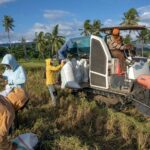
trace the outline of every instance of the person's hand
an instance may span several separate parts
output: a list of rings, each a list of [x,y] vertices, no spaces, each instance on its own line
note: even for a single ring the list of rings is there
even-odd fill
[[[61,67],[63,67],[65,63],[63,62],[65,61],[61,60]]]
[[[65,60],[62,60],[61,63],[62,64],[64,65],[66,62]]]
[[[1,73],[0,76],[1,80],[3,77],[3,75]]]
[[[132,44],[126,44],[125,47],[125,49],[131,50],[135,48],[134,47]]]
[[[66,60],[63,60],[64,65],[66,62]]]

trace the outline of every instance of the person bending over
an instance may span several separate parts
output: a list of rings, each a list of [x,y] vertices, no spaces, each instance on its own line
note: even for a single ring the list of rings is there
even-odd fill
[[[9,131],[10,128],[13,123],[15,116],[15,111],[19,110],[20,108],[24,106],[28,99],[27,95],[23,87],[24,87],[25,82],[26,80],[26,76],[24,70],[21,66],[19,66],[14,57],[10,54],[6,54],[3,58],[2,62],[0,63],[5,66],[6,66],[6,68],[4,72],[0,77],[7,81],[7,84],[4,91],[0,92],[0,150],[16,150],[17,148],[17,146],[11,143],[7,138]]]

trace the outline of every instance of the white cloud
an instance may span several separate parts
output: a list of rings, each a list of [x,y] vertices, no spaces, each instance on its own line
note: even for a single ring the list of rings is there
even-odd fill
[[[81,31],[79,31],[79,27],[80,29],[83,23],[73,18],[69,18],[69,21],[64,21],[64,18],[62,22],[59,18],[59,22],[58,20],[52,20],[50,24],[46,24],[38,22],[34,23],[32,27],[25,33],[19,33],[15,32],[11,34],[11,39],[12,41],[21,40],[21,39],[23,36],[26,40],[31,41],[35,38],[35,32],[39,33],[39,32],[43,31],[44,33],[48,32],[51,33],[55,25],[59,24],[59,35],[64,36],[68,38],[68,37],[72,37],[79,36]],[[56,12],[60,12],[59,16],[58,14],[54,17],[51,16],[51,18],[63,17],[63,16],[68,15],[68,16],[72,14],[64,11],[58,11]],[[0,38],[3,39],[2,42],[8,42],[7,34],[5,33],[3,33],[3,36],[1,33]],[[50,16],[49,17],[50,19]]]
[[[20,40],[22,38],[22,34],[13,32],[12,30],[10,33],[11,44],[12,43],[13,43]],[[0,39],[1,39],[0,43],[8,43],[9,42],[8,38],[8,34],[5,32],[4,32],[0,34]]]
[[[31,30],[31,31],[36,32],[40,32],[41,31],[45,32],[50,28],[48,26],[40,23],[35,23],[32,29]]]
[[[140,24],[143,25],[150,26],[150,5],[142,7],[141,7],[136,10],[138,11],[140,18]]]
[[[0,5],[5,4],[3,3],[8,3],[16,0],[0,0]]]
[[[61,10],[46,10],[45,9],[43,17],[44,16],[45,18],[52,19],[56,19],[67,16],[71,16],[72,14],[69,12]]]
[[[26,39],[31,40],[35,37],[35,32],[39,33],[39,32],[43,31],[44,33],[49,32],[51,32],[56,24],[59,24],[59,35],[65,36],[66,37],[70,37],[79,36],[80,32],[78,29],[81,28],[82,23],[76,20],[71,21],[73,22],[55,22],[55,25],[54,23],[50,25],[39,23],[35,23],[31,29],[24,35]]]
[[[108,19],[104,21],[104,26],[106,27],[115,26],[116,23],[111,19]]]
[[[144,25],[150,27],[150,5],[146,6],[138,8],[137,9],[137,10],[139,14],[140,20],[139,24],[142,25]],[[106,19],[103,24],[105,28],[106,27],[111,26],[115,26],[121,24],[119,23],[123,21],[119,20],[121,21],[117,20],[119,21],[115,21],[111,19]]]
[[[65,22],[59,23],[60,30],[60,34],[61,34],[65,36],[73,36],[71,37],[76,36],[80,34],[79,28],[81,28],[82,24],[82,22],[77,21],[73,21],[71,22]]]

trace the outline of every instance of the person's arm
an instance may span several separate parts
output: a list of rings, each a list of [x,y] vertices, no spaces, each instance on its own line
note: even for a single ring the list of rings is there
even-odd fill
[[[122,43],[117,43],[116,41],[112,40],[111,39],[109,43],[110,49],[117,49],[124,50],[125,49],[125,45],[122,45]]]
[[[64,64],[63,60],[60,65],[56,66],[51,66],[53,65],[47,66],[47,70],[56,71],[56,72],[60,70],[64,65]]]
[[[23,67],[20,66],[18,72],[19,75],[17,77],[13,82],[12,84],[16,85],[20,85],[25,83],[26,81],[26,74],[23,68]]]

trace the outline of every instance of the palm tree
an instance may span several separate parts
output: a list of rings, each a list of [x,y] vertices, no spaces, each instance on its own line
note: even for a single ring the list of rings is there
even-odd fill
[[[92,33],[93,35],[100,36],[100,29],[102,25],[100,20],[94,20],[92,27]]]
[[[119,24],[123,26],[124,25],[138,25],[139,20],[139,16],[137,10],[134,8],[129,9],[126,13],[125,11],[124,15],[123,22],[122,22]]]
[[[126,44],[131,44],[132,39],[131,38],[129,34],[128,33],[124,39],[123,38],[123,43]]]
[[[35,33],[36,39],[35,38],[36,44],[36,46],[38,50],[42,56],[43,60],[45,58],[44,54],[46,47],[46,42],[44,32],[40,32],[39,34],[37,33]]]
[[[85,20],[83,27],[84,28],[82,33],[80,34],[82,35],[87,36],[91,35],[92,27],[91,22],[88,18],[87,20]]]
[[[45,33],[46,47],[49,52],[49,57],[52,57],[51,42],[51,33],[47,32],[48,33]]]
[[[28,59],[26,47],[26,40],[23,36],[21,40],[23,50],[24,52],[24,59],[27,60]]]
[[[82,34],[80,35],[89,36],[92,34],[98,36],[100,36],[100,29],[102,25],[100,20],[94,20],[92,25],[90,20],[85,20],[83,27],[83,29],[78,29],[80,30],[84,30],[80,33]]]
[[[51,57],[55,55],[55,53],[57,57],[57,52],[59,48],[60,50],[60,47],[64,44],[65,40],[63,36],[59,36],[58,33],[59,29],[58,31],[59,25],[58,24],[55,26],[54,27],[51,34],[49,34],[48,42],[51,44]]]
[[[11,45],[10,34],[11,29],[13,32],[14,24],[13,25],[14,21],[12,17],[10,16],[4,16],[3,21],[3,25],[5,29],[5,32],[9,33],[8,34],[8,38],[10,47],[11,49]]]
[[[139,15],[136,9],[134,8],[129,9],[126,13],[125,11],[124,15],[123,22],[120,23],[121,26],[131,26],[138,25],[139,19]],[[131,38],[131,31],[130,29],[128,37]]]
[[[145,43],[150,41],[150,30],[146,29],[145,29],[141,31],[137,37],[139,40],[140,42],[141,40],[142,50],[142,57],[143,55],[143,50],[144,52],[143,48],[145,47],[143,47]]]

